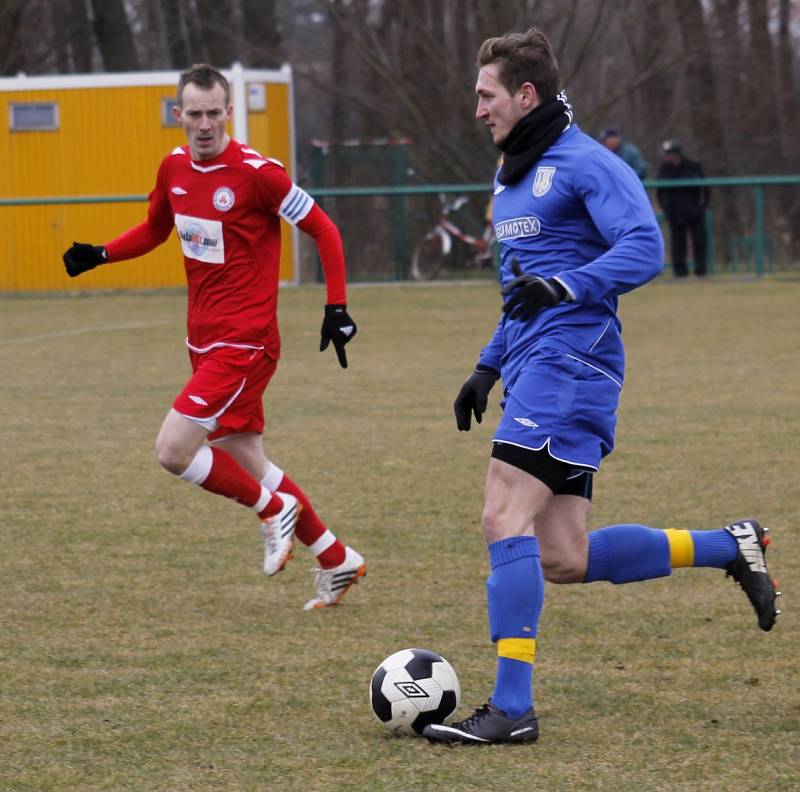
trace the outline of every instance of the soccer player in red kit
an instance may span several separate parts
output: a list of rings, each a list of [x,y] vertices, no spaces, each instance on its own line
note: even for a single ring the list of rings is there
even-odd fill
[[[102,246],[76,242],[63,256],[68,275],[74,277],[101,264],[139,257],[165,241],[175,227],[182,247],[188,285],[187,342],[193,374],[165,417],[156,441],[158,463],[181,479],[250,507],[261,520],[265,548],[264,571],[269,576],[281,571],[292,554],[295,535],[318,558],[316,596],[305,605],[306,611],[334,605],[367,570],[362,555],[344,544],[322,523],[302,489],[265,455],[262,439],[264,424],[262,395],[276,369],[281,347],[276,312],[278,292],[281,217],[314,238],[326,277],[327,299],[321,331],[320,352],[333,343],[341,367],[347,368],[345,346],[356,334],[356,325],[347,313],[344,257],[339,230],[312,198],[291,180],[281,164],[228,137],[226,126],[233,113],[228,82],[220,72],[201,63],[181,74],[174,114],[184,129],[189,145],[175,149],[162,161],[149,202],[147,220]]]

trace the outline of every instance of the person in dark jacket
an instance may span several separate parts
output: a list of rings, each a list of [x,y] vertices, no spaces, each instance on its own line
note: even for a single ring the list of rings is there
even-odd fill
[[[672,262],[675,278],[688,276],[687,259],[687,230],[691,237],[694,260],[694,274],[701,278],[707,274],[707,262],[705,212],[708,205],[709,191],[704,185],[657,189],[657,200],[669,224]],[[701,164],[684,156],[681,144],[676,140],[667,140],[662,145],[663,157],[657,179],[689,179],[704,178],[705,174]]]

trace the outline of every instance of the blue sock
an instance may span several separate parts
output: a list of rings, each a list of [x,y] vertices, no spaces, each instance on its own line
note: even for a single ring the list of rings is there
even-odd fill
[[[589,549],[587,571],[583,582],[608,581],[617,584],[646,580],[671,575],[671,568],[669,543],[664,531],[633,524],[621,524],[609,526],[589,533]]]
[[[498,661],[494,691],[491,698],[494,705],[505,712],[509,717],[515,719],[520,717],[533,706],[532,679],[534,666],[530,663],[499,656]]]
[[[540,565],[538,543],[534,536],[521,536],[501,540],[488,545],[491,573],[487,581],[487,597],[490,637],[494,643],[508,639],[523,639],[524,643],[530,642],[532,661],[539,618],[544,600],[544,583]],[[534,664],[510,657],[499,656],[498,660],[495,687],[491,697],[493,704],[513,718],[519,717],[533,706],[532,676]]]
[[[723,529],[718,530],[696,531],[690,531],[694,546],[694,567],[710,567],[723,569],[735,559],[738,553],[738,544],[735,538],[727,531]]]

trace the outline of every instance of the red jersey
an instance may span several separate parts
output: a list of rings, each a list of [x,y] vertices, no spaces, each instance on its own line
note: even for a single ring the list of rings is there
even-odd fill
[[[281,164],[232,139],[224,151],[212,160],[193,161],[188,146],[176,148],[160,163],[155,187],[150,195],[147,220],[105,245],[110,262],[142,255],[167,239],[174,225],[183,251],[188,287],[187,345],[199,353],[217,346],[264,348],[274,360],[279,357],[280,343],[276,315],[281,237],[280,217],[315,237],[327,278],[329,303],[345,304],[344,261],[338,229],[305,191],[292,182]]]

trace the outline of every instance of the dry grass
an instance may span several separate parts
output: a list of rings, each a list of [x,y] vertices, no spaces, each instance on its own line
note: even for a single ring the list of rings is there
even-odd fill
[[[491,689],[494,663],[485,620],[486,555],[478,527],[483,480],[496,404],[483,425],[468,435],[455,432],[450,402],[493,327],[498,295],[491,285],[353,289],[350,302],[361,331],[350,349],[351,369],[339,371],[333,354],[316,352],[322,293],[317,287],[285,291],[281,307],[285,357],[267,396],[269,453],[305,487],[335,531],[366,555],[371,572],[337,610],[308,614],[300,609],[312,592],[311,559],[304,550],[277,580],[261,576],[258,531],[249,512],[175,480],[157,468],[151,450],[157,426],[186,375],[181,295],[3,300],[0,304],[0,362],[4,373],[0,408],[6,449],[1,458],[0,790],[453,790],[685,790],[796,789],[799,775],[800,689],[797,592],[800,567],[800,487],[795,473],[798,444],[800,283],[766,279],[761,282],[658,283],[622,299],[630,371],[621,409],[618,447],[596,480],[593,523],[642,522],[659,526],[714,527],[729,519],[756,514],[773,528],[772,568],[786,591],[785,615],[770,635],[760,633],[743,595],[719,571],[684,569],[669,579],[628,586],[548,587],[535,682],[543,735],[537,746],[446,750],[421,740],[393,739],[373,720],[366,702],[372,668],[391,651],[418,644],[443,652],[459,671],[466,705],[479,705]]]

